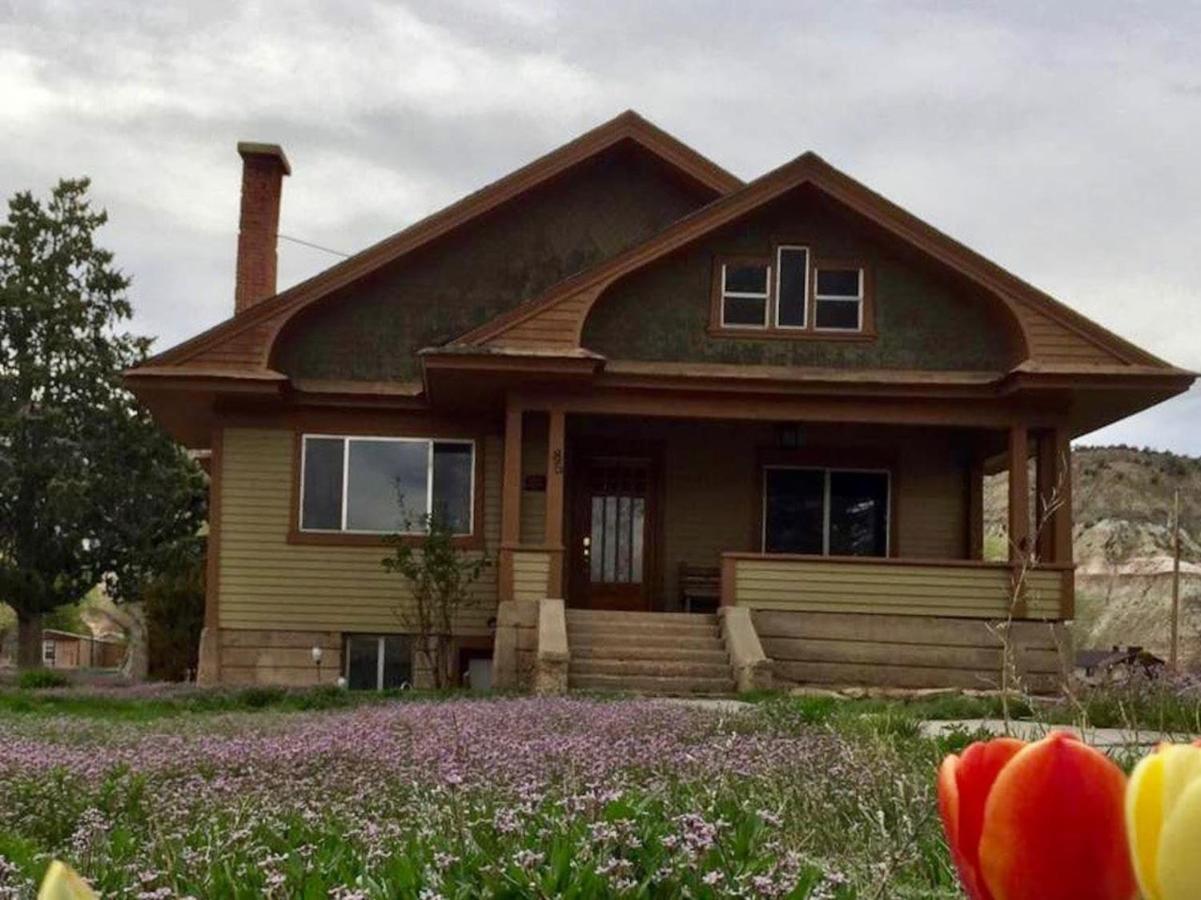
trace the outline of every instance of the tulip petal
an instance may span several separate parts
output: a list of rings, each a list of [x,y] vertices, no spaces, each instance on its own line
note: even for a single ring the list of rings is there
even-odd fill
[[[979,875],[979,846],[987,797],[1000,771],[1026,744],[1022,741],[1011,738],[998,738],[991,741],[972,743],[961,756],[949,755],[940,767],[938,787],[940,812],[953,858],[965,891],[972,900],[994,900]]]
[[[1125,819],[1125,775],[1108,757],[1064,733],[1055,733],[1021,750],[1000,772],[987,799],[979,855],[981,876],[994,898],[1004,900],[1129,900],[1135,895],[1136,885],[1126,838]]]
[[[1193,780],[1180,796],[1174,798],[1173,810],[1165,819],[1158,847],[1157,873],[1161,892],[1155,900],[1195,900],[1201,881],[1201,780]]]
[[[1145,900],[1162,900],[1157,871],[1157,863],[1163,819],[1164,783],[1164,756],[1160,753],[1153,753],[1141,760],[1133,770],[1127,788],[1125,813],[1132,858],[1139,887]]]
[[[69,866],[55,859],[49,867],[37,896],[39,900],[98,900],[98,896],[82,878]]]
[[[1164,745],[1156,755],[1164,758],[1163,803],[1162,818],[1164,822],[1172,816],[1175,805],[1184,794],[1189,785],[1201,778],[1201,748],[1190,745]]]

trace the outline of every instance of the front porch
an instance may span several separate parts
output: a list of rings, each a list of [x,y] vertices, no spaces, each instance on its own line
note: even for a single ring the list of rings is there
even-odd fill
[[[661,648],[644,648],[648,618],[619,614],[742,611],[780,683],[873,684],[918,687],[995,687],[1003,664],[997,624],[1006,621],[1018,668],[1038,690],[1052,687],[1061,671],[1060,654],[1068,651],[1063,621],[1072,617],[1073,585],[1067,439],[1063,429],[1019,424],[1003,428],[966,423],[718,421],[665,415],[641,417],[576,412],[564,407],[509,409],[506,419],[500,568],[501,620],[506,622],[506,603],[526,606],[525,664],[537,668],[539,603],[549,597],[563,600],[563,672],[582,671],[571,644],[592,611],[610,643],[627,633],[626,671],[639,677],[689,669]],[[1008,559],[984,560],[982,497],[984,472],[1011,468]],[[703,623],[731,649],[723,620]],[[604,660],[607,675],[624,671],[620,652]],[[1026,477],[1032,457],[1036,478]]]

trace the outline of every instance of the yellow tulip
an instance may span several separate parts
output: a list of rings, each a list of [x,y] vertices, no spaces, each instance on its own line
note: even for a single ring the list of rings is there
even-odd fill
[[[1125,803],[1127,830],[1136,877],[1145,900],[1194,900],[1201,895],[1201,746],[1164,744],[1135,767],[1128,784]]]
[[[50,865],[37,896],[39,900],[98,900],[99,896],[69,865],[55,859]]]

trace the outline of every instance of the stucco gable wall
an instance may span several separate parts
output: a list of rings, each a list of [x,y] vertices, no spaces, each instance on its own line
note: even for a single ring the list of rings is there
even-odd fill
[[[610,151],[455,234],[322,301],[281,333],[274,360],[275,367],[293,377],[373,380],[410,380],[418,377],[416,349],[444,342],[535,296],[553,284],[645,238],[708,201],[712,195],[684,183],[643,154],[628,148]]]
[[[808,193],[798,192],[614,284],[600,296],[584,323],[582,345],[611,358],[664,361],[906,369],[1005,371],[1020,360],[1012,319],[996,300],[962,278],[953,277],[839,210]],[[709,334],[713,270],[721,256],[768,256],[774,241],[806,241],[814,258],[863,260],[874,279],[875,340],[855,341],[803,338],[795,340],[742,339]]]

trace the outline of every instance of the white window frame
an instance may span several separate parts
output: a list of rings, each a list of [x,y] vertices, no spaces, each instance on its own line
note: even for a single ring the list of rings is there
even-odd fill
[[[352,534],[375,535],[393,534],[420,535],[422,531],[397,532],[390,530],[350,529],[346,527],[347,519],[350,449],[350,441],[398,443],[427,443],[426,483],[426,515],[433,511],[433,472],[435,443],[467,445],[471,447],[471,473],[469,501],[469,527],[467,532],[454,532],[454,537],[468,537],[475,534],[476,466],[477,443],[474,439],[451,438],[377,436],[373,435],[349,435],[314,433],[303,433],[301,437],[301,445],[297,521],[298,529],[305,533],[328,534]],[[339,440],[343,441],[342,484],[339,528],[318,528],[304,527],[304,492],[307,461],[307,446],[309,439],[320,440]]]
[[[823,472],[822,552],[820,556],[830,556],[831,475],[837,473],[884,475],[886,488],[885,495],[886,502],[884,523],[885,535],[885,551],[883,557],[866,556],[862,559],[890,558],[892,551],[891,542],[892,493],[891,470],[882,468],[833,467],[780,464],[764,465],[761,480],[761,553],[767,554],[766,544],[767,500],[766,494],[767,474],[769,470],[793,470],[817,472]]]
[[[42,640],[42,665],[45,667],[54,668],[57,662],[57,642],[51,638]]]
[[[770,262],[762,264],[766,270],[765,277],[765,287],[763,293],[754,292],[726,291],[726,278],[727,270],[731,264],[724,262],[721,265],[721,298],[720,323],[722,328],[737,329],[767,330],[771,321],[772,271],[773,267]],[[762,324],[732,323],[726,323],[726,298],[743,299],[762,299],[764,312]],[[732,263],[735,268],[745,268],[757,266],[757,263]]]
[[[775,262],[776,273],[775,282],[774,319],[774,324],[777,329],[792,331],[800,331],[807,330],[810,302],[810,280],[814,271],[812,249],[806,245],[784,244],[777,246]],[[784,251],[805,251],[805,269],[803,283],[803,306],[802,323],[798,325],[789,325],[780,323],[780,290],[783,267],[782,262],[782,255]]]
[[[863,331],[863,316],[865,293],[865,273],[863,267],[855,267],[858,274],[858,288],[856,296],[838,295],[824,295],[818,292],[817,287],[821,271],[849,271],[852,266],[814,266],[813,271],[814,323],[814,331],[853,333]],[[857,302],[857,324],[854,328],[819,326],[817,313],[818,307],[823,300],[848,303]]]

